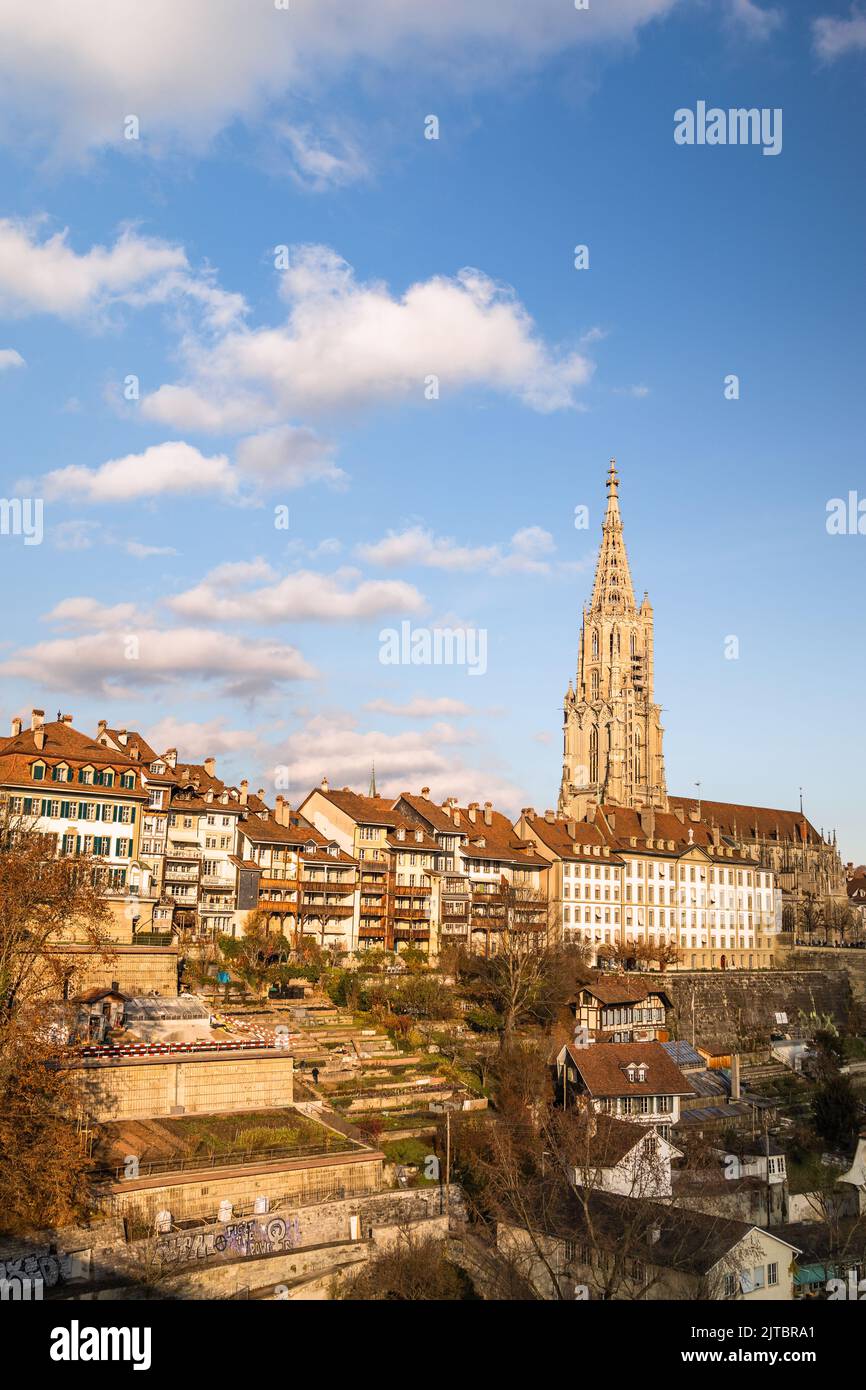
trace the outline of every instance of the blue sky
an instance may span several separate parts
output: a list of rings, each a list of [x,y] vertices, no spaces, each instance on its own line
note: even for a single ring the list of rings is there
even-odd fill
[[[828,536],[826,502],[866,488],[863,466],[864,204],[854,132],[863,124],[866,18],[846,4],[609,0],[580,14],[562,0],[421,3],[361,0],[354,5],[188,0],[180,17],[169,2],[25,6],[0,0],[0,384],[3,495],[44,499],[44,543],[0,535],[6,613],[0,658],[3,715],[64,707],[84,729],[107,717],[270,789],[284,767],[296,801],[321,777],[363,788],[374,757],[380,786],[494,801],[506,810],[553,805],[559,781],[561,698],[575,665],[580,608],[590,591],[608,458],[615,454],[635,589],[648,589],[656,612],[656,696],[663,706],[668,787],[722,799],[792,807],[801,784],[814,823],[837,828],[844,857],[866,859],[859,629],[866,536]],[[488,671],[380,664],[380,632],[409,618],[415,627],[460,623],[488,632]],[[674,144],[674,111],[697,104],[783,109],[783,151]],[[589,245],[590,269],[573,269],[576,244]],[[590,507],[589,531],[573,527],[576,505]],[[727,374],[740,376],[739,400],[724,399]],[[122,138],[127,115],[139,117],[139,140]],[[439,376],[439,399],[424,399],[427,374]],[[138,377],[139,400],[124,400],[123,381]],[[439,140],[423,138],[429,114],[439,117]],[[727,636],[739,638],[739,659],[724,659]],[[289,269],[275,268],[275,247],[286,245]]]

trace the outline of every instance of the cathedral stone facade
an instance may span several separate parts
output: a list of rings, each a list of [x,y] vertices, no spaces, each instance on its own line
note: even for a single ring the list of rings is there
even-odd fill
[[[564,701],[563,769],[558,802],[559,816],[573,822],[592,821],[612,809],[671,812],[681,820],[699,821],[716,842],[759,861],[762,868],[771,870],[785,905],[792,909],[791,928],[797,927],[806,898],[813,898],[826,907],[846,902],[845,874],[834,835],[818,830],[799,812],[695,799],[667,793],[660,708],[654,701],[653,638],[654,614],[646,592],[637,606],[623,534],[616,463],[611,459],[607,477],[607,503],[590,605],[583,609],[575,683],[570,682]]]
[[[660,706],[653,701],[653,610],[645,592],[639,608],[636,604],[623,534],[618,494],[619,484],[615,462],[611,460],[607,481],[607,505],[591,601],[583,613],[575,684],[570,683],[564,701],[563,773],[559,798],[560,814],[582,820],[590,806],[603,803],[627,807],[667,809]]]

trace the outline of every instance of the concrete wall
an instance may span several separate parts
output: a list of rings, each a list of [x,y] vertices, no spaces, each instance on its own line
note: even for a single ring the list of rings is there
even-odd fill
[[[667,1016],[671,1036],[692,1041],[694,1003],[694,1035],[697,1043],[723,1041],[738,1051],[756,1035],[768,1035],[780,1028],[775,1019],[776,1012],[786,1012],[790,1024],[795,1023],[798,1012],[829,1014],[840,1024],[845,1022],[851,1005],[851,988],[848,976],[843,969],[828,969],[835,961],[821,961],[822,968],[702,973],[681,971],[661,977],[657,973],[641,977],[656,985],[662,979],[673,1002],[673,1011]],[[840,953],[827,951],[824,955],[829,957]],[[853,956],[866,953],[850,952]]]
[[[862,1006],[866,1007],[866,949],[836,948],[793,948],[786,956],[785,965],[802,970],[843,971],[847,974],[854,999]]]
[[[291,1105],[293,1098],[293,1058],[281,1049],[266,1055],[260,1052],[212,1054],[202,1060],[184,1054],[116,1062],[84,1062],[78,1070],[83,1103],[94,1121],[157,1117],[170,1115],[267,1109]]]
[[[383,1155],[368,1151],[359,1151],[357,1159],[350,1155],[270,1163],[253,1170],[214,1169],[111,1184],[96,1195],[101,1216],[124,1218],[152,1229],[158,1212],[169,1210],[175,1223],[191,1220],[215,1220],[222,1200],[231,1201],[236,1213],[252,1211],[255,1197],[267,1195],[271,1209],[293,1209],[307,1204],[377,1192],[382,1188]],[[332,1228],[335,1239],[343,1236],[343,1217],[338,1215]],[[317,1233],[320,1240],[328,1237],[326,1226]]]
[[[117,981],[121,992],[131,995],[141,995],[155,992],[170,997],[177,997],[177,947],[164,947],[113,945],[111,957],[107,960],[87,946],[75,942],[54,948],[57,955],[68,958],[68,967],[72,972],[69,993],[73,995],[97,987],[110,987],[112,981]]]

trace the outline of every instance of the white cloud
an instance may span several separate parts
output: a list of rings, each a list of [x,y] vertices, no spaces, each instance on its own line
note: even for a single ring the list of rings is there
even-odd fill
[[[102,534],[101,523],[75,519],[51,525],[48,529],[48,533],[53,543],[58,549],[65,550],[79,551],[91,549],[96,538]]]
[[[61,498],[78,499],[94,503],[126,502],[166,495],[217,493],[231,498],[237,491],[237,478],[225,455],[205,456],[196,448],[182,441],[172,441],[149,447],[141,453],[111,460],[93,469],[80,465],[70,465],[50,472],[41,480],[45,495],[48,499]]]
[[[744,30],[749,38],[760,42],[765,41],[784,23],[785,16],[780,9],[772,7],[765,9],[756,4],[754,0],[728,0],[728,11],[731,21]]]
[[[136,558],[148,558],[154,556],[174,556],[178,553],[175,548],[168,546],[158,546],[145,544],[134,540],[127,540],[123,545],[126,552]]]
[[[380,541],[358,547],[358,553],[368,562],[388,567],[414,565],[454,572],[483,570],[493,575],[516,573],[550,574],[552,569],[549,557],[555,550],[552,535],[538,526],[527,527],[515,533],[507,545],[467,546],[458,545],[452,538],[440,537],[420,526],[413,526],[401,532],[390,532]]]
[[[274,757],[274,763],[287,761],[293,798],[301,799],[327,775],[331,787],[346,785],[366,792],[373,762],[380,794],[395,797],[403,791],[418,793],[422,786],[429,786],[434,800],[440,801],[450,794],[466,800],[493,801],[496,808],[510,813],[526,801],[519,789],[503,773],[470,765],[456,749],[471,742],[468,736],[446,723],[392,733],[359,729],[353,716],[332,710],[310,718],[302,728],[292,734],[288,750]],[[479,749],[479,759],[483,761],[485,754]]]
[[[154,748],[164,751],[170,748],[178,748],[181,761],[196,761],[205,757],[254,749],[259,745],[259,733],[254,729],[236,729],[226,728],[224,719],[216,718],[201,722],[177,719],[173,716],[166,716],[146,732],[147,741]]]
[[[240,440],[236,452],[238,468],[251,478],[271,487],[297,488],[315,481],[324,481],[333,485],[341,485],[347,481],[347,474],[333,463],[334,446],[323,440],[310,428],[285,425]]]
[[[301,414],[360,407],[409,398],[423,403],[426,378],[437,375],[443,393],[478,386],[514,395],[536,410],[547,411],[576,406],[576,391],[590,379],[594,365],[577,351],[551,349],[538,335],[535,324],[512,290],[473,268],[413,284],[400,296],[380,282],[360,283],[351,266],[326,246],[301,246],[290,251],[290,268],[280,273],[280,293],[290,307],[284,325],[251,330],[237,325],[215,341],[184,341],[189,381],[164,385],[142,401],[143,416],[179,428],[234,430]]]
[[[134,603],[121,603],[109,606],[91,597],[81,596],[67,598],[61,601],[45,617],[46,621],[71,627],[116,628],[121,627],[128,630],[131,624],[146,621],[139,613]]]
[[[260,560],[220,566],[189,590],[167,600],[168,607],[184,617],[201,621],[270,623],[314,620],[327,622],[360,621],[394,613],[407,614],[421,611],[425,605],[423,597],[414,586],[402,581],[357,581],[357,571],[344,570],[328,575],[300,569],[280,579],[270,566]],[[257,580],[271,581],[252,588]]]
[[[22,367],[26,365],[25,360],[15,349],[0,349],[0,372],[11,368]]]
[[[57,159],[108,144],[130,156],[143,150],[155,154],[180,142],[199,148],[237,117],[255,119],[275,97],[318,93],[324,83],[365,66],[390,76],[420,65],[437,66],[440,82],[455,73],[500,81],[505,69],[529,67],[557,52],[602,41],[632,38],[646,22],[666,15],[676,0],[617,0],[579,12],[561,0],[436,0],[354,0],[350,6],[327,0],[292,0],[287,8],[231,0],[83,0],[39,0],[39,4],[0,0],[0,136],[19,147],[36,144],[47,156]],[[139,116],[141,141],[123,141],[123,121],[128,114]]]
[[[849,53],[866,51],[866,11],[853,4],[849,16],[845,18],[826,16],[816,18],[813,22],[813,42],[816,51],[821,58],[829,62]]]
[[[400,717],[428,718],[433,717],[459,717],[471,715],[476,712],[463,701],[447,697],[431,698],[418,696],[401,705],[383,698],[375,699],[366,703],[364,708],[370,711]]]
[[[299,185],[316,192],[347,185],[364,178],[369,173],[367,161],[362,151],[354,141],[344,136],[333,134],[326,139],[318,135],[311,127],[277,123],[271,128],[270,139],[282,143],[268,163],[271,172],[278,172],[282,163]]]
[[[43,221],[27,222],[0,218],[0,313],[10,318],[45,313],[72,320],[88,316],[100,316],[114,305],[123,304],[139,308],[185,298],[195,303],[211,327],[224,330],[244,312],[243,297],[220,290],[209,271],[197,275],[192,272],[182,247],[141,235],[129,227],[122,230],[112,246],[95,245],[80,255],[70,246],[67,229],[40,237]]]
[[[131,632],[108,628],[67,638],[45,641],[16,651],[0,665],[0,671],[52,689],[100,692],[109,695],[123,694],[143,686],[174,684],[193,679],[217,683],[227,695],[248,696],[274,690],[285,682],[312,678],[317,673],[296,648],[271,641],[249,639],[219,631],[191,627],[167,629],[140,627]]]

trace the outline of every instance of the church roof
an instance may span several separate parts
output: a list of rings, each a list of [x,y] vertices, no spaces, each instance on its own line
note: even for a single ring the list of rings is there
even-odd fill
[[[814,845],[822,843],[821,835],[801,812],[706,800],[669,794],[668,800],[671,807],[683,807],[688,822],[689,811],[699,809],[704,822],[717,825],[721,833],[741,842],[753,837],[756,827],[759,839],[787,839]]]

